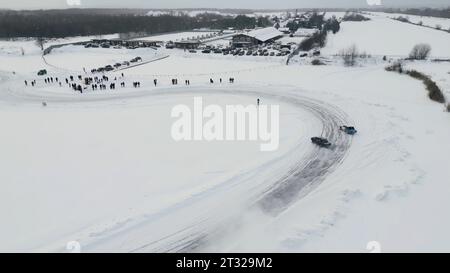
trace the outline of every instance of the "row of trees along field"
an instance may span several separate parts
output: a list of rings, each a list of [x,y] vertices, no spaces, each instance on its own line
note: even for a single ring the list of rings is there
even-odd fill
[[[257,26],[266,26],[271,25],[270,19],[263,17],[250,17],[243,15],[233,17],[214,14],[200,14],[194,17],[183,15],[179,16],[169,15],[148,16],[144,15],[124,14],[111,14],[88,12],[69,10],[65,12],[60,10],[40,11],[0,11],[0,38],[35,37],[57,38],[75,36],[98,35],[105,34],[118,33],[141,32],[151,34],[187,30],[206,27],[224,29],[232,27],[237,29],[250,28]]]
[[[423,8],[421,9],[417,8],[403,9],[395,9],[391,8],[389,9],[382,9],[380,10],[385,12],[392,13],[400,13],[412,15],[425,16],[435,17],[450,18],[450,8],[442,9]]]

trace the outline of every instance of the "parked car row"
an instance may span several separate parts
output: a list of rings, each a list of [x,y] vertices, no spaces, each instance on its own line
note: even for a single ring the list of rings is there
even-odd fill
[[[223,48],[205,47],[200,49],[199,49],[201,53],[206,54],[218,54],[238,56],[287,56],[291,52],[288,50],[279,50],[270,48],[247,48],[249,49],[241,48],[230,48],[232,47]],[[192,49],[188,51],[191,53],[196,53],[199,51]]]
[[[154,42],[138,41],[117,40],[115,39],[111,40],[105,39],[95,39],[88,42],[82,44],[86,48],[109,48],[120,49],[124,48],[129,49],[146,48],[150,47],[155,49],[161,46]]]
[[[118,69],[122,67],[127,67],[131,65],[131,63],[135,63],[143,61],[141,57],[136,57],[129,61],[125,61],[121,63],[117,63],[113,65],[108,65],[104,67],[101,67],[96,69],[92,69],[91,72],[94,73],[99,73],[112,71]]]
[[[110,47],[112,46],[108,43],[103,43],[99,44],[95,43],[89,43],[84,46],[86,48],[112,48]],[[128,45],[130,46],[125,46],[125,48],[130,49],[136,49],[140,47],[138,46]],[[116,45],[112,47],[114,49],[121,49],[124,47],[120,45]]]

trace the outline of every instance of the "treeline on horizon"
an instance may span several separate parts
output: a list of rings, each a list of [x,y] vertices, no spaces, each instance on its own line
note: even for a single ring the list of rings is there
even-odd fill
[[[200,14],[194,17],[186,16],[159,15],[155,16],[147,16],[131,14],[110,14],[69,10],[42,10],[38,11],[0,11],[0,38],[7,38],[31,37],[50,38],[59,38],[77,36],[99,35],[117,33],[138,33],[155,34],[169,32],[189,30],[196,28],[226,29],[231,27],[236,29],[253,28],[257,26],[262,27],[271,25],[273,23],[266,17],[250,17],[243,15],[239,15],[234,17],[215,14]]]

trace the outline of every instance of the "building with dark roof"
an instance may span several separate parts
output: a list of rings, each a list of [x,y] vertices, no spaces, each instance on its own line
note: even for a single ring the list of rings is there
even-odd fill
[[[183,41],[176,41],[174,44],[176,48],[187,49],[195,49],[199,47],[201,43],[200,41],[196,40],[187,40]]]

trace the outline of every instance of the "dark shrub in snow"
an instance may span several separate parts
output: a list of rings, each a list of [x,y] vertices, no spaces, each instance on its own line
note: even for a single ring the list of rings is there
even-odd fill
[[[445,103],[445,98],[442,92],[435,82],[428,76],[422,73],[415,70],[412,70],[405,72],[412,77],[417,79],[422,80],[425,85],[427,90],[428,90],[428,95],[431,100],[441,103]]]
[[[369,21],[370,19],[366,17],[361,14],[351,12],[353,13],[346,13],[342,20],[345,21]]]
[[[326,44],[327,35],[327,31],[321,31],[314,34],[314,35],[302,41],[299,46],[299,49],[303,51],[309,51],[314,48],[317,47],[324,47]]]
[[[409,23],[410,22],[408,17],[407,17],[400,16],[396,18],[394,19],[402,22]]]
[[[429,55],[431,51],[431,46],[427,44],[416,44],[410,53],[409,56],[410,59],[417,60],[425,60]]]
[[[324,65],[326,64],[319,59],[315,59],[310,63],[313,65]]]

